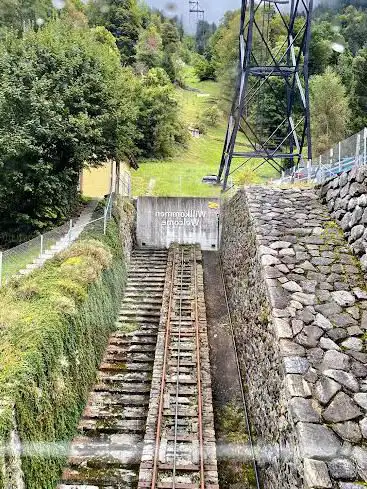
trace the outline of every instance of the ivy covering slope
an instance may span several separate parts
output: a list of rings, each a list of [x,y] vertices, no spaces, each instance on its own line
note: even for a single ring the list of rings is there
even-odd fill
[[[43,489],[55,487],[64,461],[63,447],[72,438],[107,341],[116,319],[125,281],[127,256],[131,245],[131,229],[134,213],[132,205],[125,201],[116,208],[105,237],[99,232],[90,232],[64,252],[31,275],[3,289],[0,295],[0,442],[7,446],[14,426],[19,437],[26,450],[22,459],[22,468],[27,489]],[[8,455],[0,463],[0,487],[15,487],[16,469],[14,459]]]

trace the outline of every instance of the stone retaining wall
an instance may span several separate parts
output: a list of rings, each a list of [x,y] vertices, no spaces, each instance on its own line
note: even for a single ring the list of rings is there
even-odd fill
[[[330,180],[318,187],[318,192],[323,203],[326,204],[331,214],[340,225],[343,230],[348,241],[355,254],[361,258],[361,263],[364,270],[367,270],[367,166],[365,165],[358,168],[357,167]]]
[[[243,376],[248,388],[247,397],[258,447],[259,463],[262,469],[264,489],[328,488],[345,489],[360,489],[362,482],[367,480],[367,377],[365,340],[367,325],[367,295],[359,263],[351,252],[339,227],[331,220],[326,208],[320,204],[314,191],[293,189],[283,190],[259,187],[238,192],[223,209],[222,254]]]

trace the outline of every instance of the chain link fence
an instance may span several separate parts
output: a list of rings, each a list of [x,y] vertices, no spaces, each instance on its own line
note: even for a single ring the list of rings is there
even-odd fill
[[[325,152],[318,157],[313,159],[311,164],[304,163],[293,167],[285,171],[280,179],[280,183],[293,182],[300,182],[304,181],[316,183],[320,183],[343,172],[351,169],[355,166],[359,166],[367,163],[367,128],[364,128],[363,130],[336,144],[329,150]]]
[[[10,249],[4,251],[0,251],[0,287],[4,286],[13,277],[21,271],[28,270],[29,272],[33,269],[41,265],[55,254],[68,247],[71,243],[77,239],[83,230],[93,225],[93,229],[101,232],[106,233],[108,220],[112,218],[112,210],[114,199],[114,194],[107,195],[105,205],[99,202],[91,215],[81,215],[78,219],[70,221],[64,224]]]

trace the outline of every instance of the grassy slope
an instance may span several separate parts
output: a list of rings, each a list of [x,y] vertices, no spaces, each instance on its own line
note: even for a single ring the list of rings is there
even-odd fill
[[[133,205],[121,201],[114,209],[114,219],[109,221],[106,236],[101,233],[98,225],[83,232],[81,238],[69,248],[26,277],[12,282],[0,290],[0,405],[0,444],[6,446],[11,435],[14,411],[19,437],[24,442],[66,443],[74,436],[76,425],[85,402],[110,333],[114,327],[126,276],[126,255],[130,248],[130,236],[134,213]],[[27,489],[50,489],[56,486],[61,470],[65,463],[62,453],[54,457],[48,455],[57,452],[47,447],[42,454],[23,455],[22,464]],[[14,476],[14,468],[11,457],[5,459],[0,453],[0,489],[14,486],[6,478]]]
[[[219,188],[208,185],[201,182],[203,176],[217,173],[222,153],[227,121],[224,116],[218,127],[209,129],[207,134],[198,138],[190,138],[186,148],[181,148],[174,157],[161,160],[147,160],[141,161],[139,170],[133,173],[133,192],[135,196],[142,195],[165,196],[214,196],[219,195]],[[186,75],[186,85],[201,90],[201,94],[192,91],[177,89],[177,95],[179,100],[184,122],[188,126],[196,120],[201,112],[207,107],[214,104],[220,97],[220,85],[212,81],[200,82],[189,68]],[[241,175],[250,183],[260,182],[265,178],[275,175],[274,170],[265,165],[256,174],[251,171],[258,163],[254,159],[246,170],[234,174],[234,182]],[[201,96],[208,93],[210,96]]]

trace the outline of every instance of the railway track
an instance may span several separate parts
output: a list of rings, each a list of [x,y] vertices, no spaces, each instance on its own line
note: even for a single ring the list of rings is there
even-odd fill
[[[167,266],[167,251],[134,250],[132,256],[126,289],[115,333],[111,335],[105,354],[97,375],[97,382],[90,396],[78,428],[79,433],[72,442],[68,464],[64,471],[58,489],[135,489],[137,485],[143,438],[148,410],[155,351]]]
[[[173,246],[170,251],[169,264],[170,274],[167,274],[162,312],[158,335],[151,394],[139,478],[138,488],[163,489],[219,489],[218,480],[211,389],[210,370],[201,258],[201,251],[195,246]]]
[[[97,382],[90,396],[79,425],[79,433],[72,442],[67,466],[64,471],[58,489],[170,489],[219,489],[218,481],[205,304],[201,252],[197,246],[174,246],[168,251],[134,250],[116,332],[112,334],[97,376]]]

